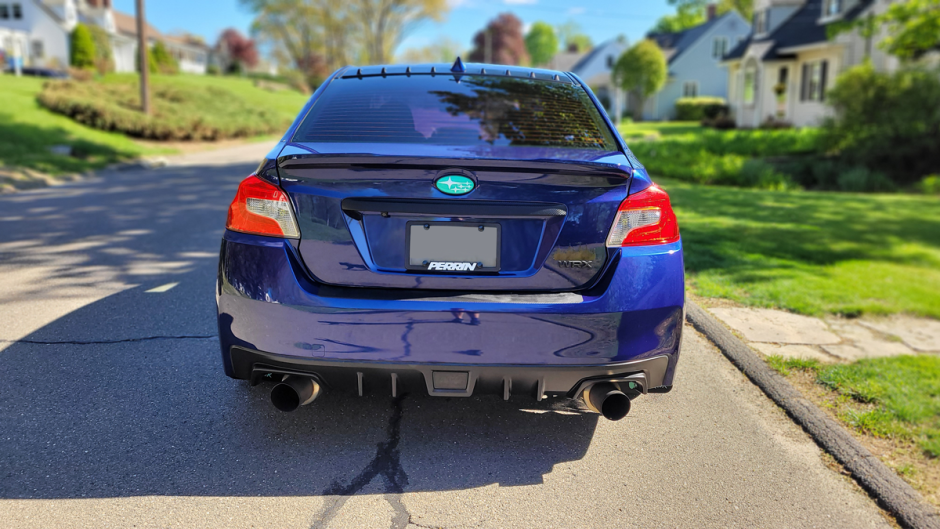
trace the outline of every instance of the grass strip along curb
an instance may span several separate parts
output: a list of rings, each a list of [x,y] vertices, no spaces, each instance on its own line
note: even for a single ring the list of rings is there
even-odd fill
[[[910,528],[940,528],[940,514],[892,470],[885,465],[839,424],[805,398],[787,381],[772,369],[747,346],[706,311],[694,303],[688,301],[687,317],[690,323],[718,347],[727,358],[770,398],[783,409],[814,438],[816,442],[846,468],[863,488],[876,498],[883,507],[895,516],[902,526]]]

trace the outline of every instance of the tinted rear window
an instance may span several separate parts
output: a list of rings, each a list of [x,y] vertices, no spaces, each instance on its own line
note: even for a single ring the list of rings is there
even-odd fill
[[[459,82],[451,75],[415,75],[337,79],[321,95],[294,135],[293,141],[319,143],[420,143],[442,145],[480,145],[561,147],[615,151],[617,147],[611,133],[585,91],[578,85],[563,83],[491,76],[462,76]]]

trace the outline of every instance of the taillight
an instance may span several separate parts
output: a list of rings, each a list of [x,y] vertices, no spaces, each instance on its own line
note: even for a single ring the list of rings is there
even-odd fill
[[[226,226],[229,230],[252,234],[289,238],[299,238],[299,231],[290,202],[284,192],[278,187],[261,179],[254,175],[250,175],[241,182],[235,197],[229,208]]]
[[[668,194],[659,187],[653,185],[642,191],[627,197],[621,204],[610,231],[607,241],[607,247],[613,247],[665,244],[678,241],[680,237],[677,221],[669,200]]]

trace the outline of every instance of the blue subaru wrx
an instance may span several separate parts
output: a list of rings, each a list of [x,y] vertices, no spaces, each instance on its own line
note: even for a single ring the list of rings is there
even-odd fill
[[[678,359],[684,307],[683,255],[678,225],[667,194],[655,185],[619,135],[591,90],[573,73],[459,62],[449,65],[348,67],[335,73],[316,91],[276,148],[240,186],[230,207],[220,255],[217,296],[219,330],[224,370],[232,378],[274,383],[271,398],[276,407],[286,412],[313,401],[321,391],[398,396],[406,392],[448,397],[493,394],[505,399],[562,397],[582,398],[588,407],[615,421],[627,415],[634,397],[671,390]]]

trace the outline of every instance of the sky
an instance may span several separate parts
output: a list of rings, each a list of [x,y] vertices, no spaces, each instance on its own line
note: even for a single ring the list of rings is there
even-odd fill
[[[418,48],[432,44],[445,36],[458,42],[468,50],[472,47],[473,35],[501,12],[512,12],[521,19],[526,26],[537,21],[544,21],[556,27],[568,21],[576,21],[596,44],[623,34],[632,42],[642,38],[659,17],[673,11],[664,0],[528,0],[448,0],[452,7],[443,23],[424,22],[412,28],[397,50],[396,56],[408,48]],[[233,27],[247,34],[253,17],[251,13],[242,8],[237,0],[152,0],[146,4],[148,21],[163,33],[181,30],[203,36],[209,44],[214,43],[221,32],[228,27]],[[114,9],[134,14],[134,0],[113,0]]]

